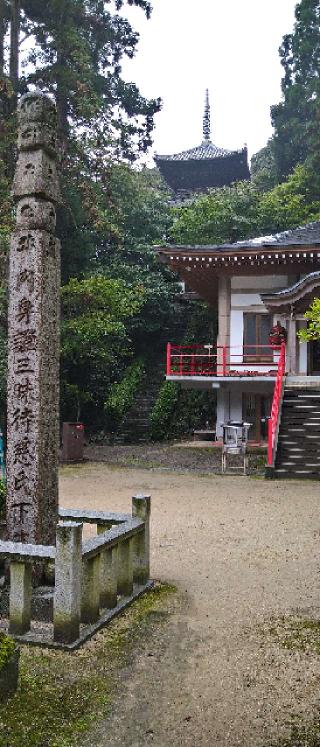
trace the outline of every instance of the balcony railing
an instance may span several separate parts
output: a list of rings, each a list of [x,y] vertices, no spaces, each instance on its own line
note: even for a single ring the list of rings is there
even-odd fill
[[[189,345],[173,345],[168,342],[167,351],[167,360],[166,375],[170,377],[233,377],[238,376],[251,377],[270,376],[276,378],[277,374],[281,347],[276,346],[260,345],[228,346],[218,346],[208,343]]]

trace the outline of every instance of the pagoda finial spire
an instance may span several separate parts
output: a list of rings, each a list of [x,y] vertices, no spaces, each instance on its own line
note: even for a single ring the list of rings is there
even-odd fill
[[[210,114],[209,92],[206,88],[205,104],[203,120],[203,141],[206,142],[210,142],[211,138],[210,115]]]

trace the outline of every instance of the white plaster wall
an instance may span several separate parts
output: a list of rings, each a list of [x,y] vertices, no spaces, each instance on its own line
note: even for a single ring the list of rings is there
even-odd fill
[[[271,289],[278,290],[282,289],[288,286],[288,275],[258,275],[256,276],[233,276],[231,280],[231,290],[254,290],[260,293]]]
[[[262,302],[259,294],[251,292],[241,294],[233,292],[231,295],[230,333],[230,344],[231,348],[230,355],[230,363],[236,368],[237,364],[243,363],[243,343],[244,321],[243,316],[245,312],[249,312],[268,313]],[[260,371],[266,371],[265,366],[255,366],[250,363],[250,369]]]
[[[221,438],[223,434],[223,430],[221,424],[227,422],[230,418],[230,408],[229,404],[230,398],[230,394],[228,390],[220,389],[217,392],[217,409],[216,434],[218,438]]]
[[[265,308],[259,293],[238,293],[232,292],[231,297],[231,307],[243,307],[247,308],[253,306],[257,306]]]

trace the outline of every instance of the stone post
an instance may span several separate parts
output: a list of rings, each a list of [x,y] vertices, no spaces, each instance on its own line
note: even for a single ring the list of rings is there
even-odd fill
[[[17,202],[16,227],[11,240],[9,280],[8,399],[7,496],[7,518],[8,538],[13,541],[54,545],[58,510],[59,385],[59,324],[60,242],[55,238],[56,204],[60,199],[56,162],[56,108],[50,98],[35,91],[22,97],[18,109],[19,134],[18,139],[19,154],[12,191]]]
[[[150,525],[151,497],[149,496],[138,495],[132,497],[132,516],[140,519],[145,522],[144,530],[133,538],[133,579],[136,584],[143,585],[148,581],[150,576]]]
[[[110,609],[117,606],[117,584],[118,562],[118,547],[115,547],[103,549],[100,555],[100,607]]]
[[[119,541],[118,546],[118,581],[117,585],[119,594],[125,596],[131,596],[133,589],[133,577],[132,554],[133,538],[130,538]]]
[[[30,630],[31,618],[32,579],[32,567],[30,563],[12,560],[10,563],[10,587],[9,610],[9,633],[17,635],[22,635]]]
[[[98,554],[93,557],[86,559],[84,558],[82,562],[82,578],[81,601],[81,622],[90,624],[96,622],[99,617],[100,595],[100,554]]]
[[[118,557],[118,549],[116,546],[111,548],[102,549],[100,555],[100,608],[105,608],[109,609],[114,608],[117,604],[117,579]],[[106,522],[97,525],[97,534],[102,534],[107,531],[112,527],[112,522]]]
[[[81,575],[82,553],[82,523],[62,521],[57,524],[56,534],[55,588],[53,621],[54,627],[54,640],[58,642],[71,643],[79,638],[80,624]]]

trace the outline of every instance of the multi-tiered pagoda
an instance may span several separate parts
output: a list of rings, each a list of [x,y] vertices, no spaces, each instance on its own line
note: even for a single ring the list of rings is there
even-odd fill
[[[209,95],[207,89],[206,94],[205,108],[203,120],[203,140],[200,146],[172,155],[155,155],[155,161],[163,177],[173,192],[179,196],[187,196],[194,192],[205,192],[210,189],[229,185],[235,182],[250,179],[247,147],[234,151],[227,150],[214,145],[211,140]]]

